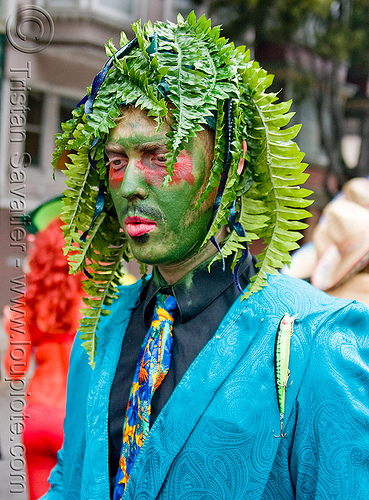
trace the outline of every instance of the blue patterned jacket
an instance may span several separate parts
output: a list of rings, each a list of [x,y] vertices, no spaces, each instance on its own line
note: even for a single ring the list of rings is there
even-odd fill
[[[369,309],[361,304],[332,298],[303,282],[283,276],[270,276],[268,286],[247,300],[236,301],[214,335],[189,368],[155,422],[139,454],[124,494],[124,500],[273,500],[305,499],[369,500]],[[86,353],[77,340],[72,351],[68,389],[65,441],[57,464],[50,477],[51,487],[43,500],[109,500],[108,453],[108,408],[110,388],[114,376],[123,337],[140,290],[140,283],[124,288],[112,308],[112,314],[103,318],[98,329],[98,352],[94,371],[88,366]],[[274,347],[278,325],[285,312],[297,314],[291,343],[290,367],[292,384],[287,390],[284,429],[288,436],[282,439],[274,437],[273,430],[278,434],[280,423],[274,372]]]

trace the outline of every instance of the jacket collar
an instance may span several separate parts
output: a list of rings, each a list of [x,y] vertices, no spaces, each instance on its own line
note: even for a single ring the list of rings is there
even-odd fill
[[[183,323],[198,315],[224,292],[228,288],[235,285],[231,267],[232,263],[230,258],[226,259],[225,264],[225,270],[222,269],[222,262],[218,260],[213,263],[209,271],[208,266],[214,257],[214,255],[207,260],[200,264],[177,282],[171,286],[167,284],[157,268],[154,266],[152,278],[143,296],[145,321],[146,326],[149,327],[156,299],[157,292],[168,293],[174,296],[177,302],[180,318],[180,322]],[[255,259],[250,253],[240,268],[240,282],[244,290],[248,286],[250,279],[255,273]]]

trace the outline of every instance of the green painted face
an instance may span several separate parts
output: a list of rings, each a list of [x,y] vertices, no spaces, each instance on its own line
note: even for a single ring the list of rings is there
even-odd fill
[[[161,187],[166,174],[165,164],[166,158],[165,137],[170,128],[165,122],[158,133],[156,122],[147,116],[142,110],[129,108],[125,112],[115,128],[111,132],[105,147],[109,168],[109,187],[121,226],[126,234],[134,257],[145,263],[155,265],[169,265],[186,262],[197,252],[207,233],[207,226],[211,216],[215,193],[211,196],[195,211],[194,206],[209,176],[212,158],[212,148],[210,134],[204,131],[192,140],[188,149],[179,154],[172,181],[168,187]]]

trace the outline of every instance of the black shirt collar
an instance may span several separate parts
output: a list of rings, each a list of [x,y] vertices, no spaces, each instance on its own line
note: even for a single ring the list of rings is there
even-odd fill
[[[226,259],[226,266],[224,272],[222,269],[222,262],[218,260],[212,264],[209,273],[208,266],[214,256],[201,263],[174,284],[168,285],[156,267],[154,267],[152,277],[141,295],[141,302],[143,302],[145,324],[149,328],[158,291],[159,292],[170,294],[174,296],[177,302],[179,313],[174,320],[183,323],[200,314],[203,310],[229,287],[233,286],[235,287],[230,258]],[[241,265],[239,273],[239,279],[241,287],[245,289],[256,271],[254,266],[256,259],[249,254],[245,261]]]

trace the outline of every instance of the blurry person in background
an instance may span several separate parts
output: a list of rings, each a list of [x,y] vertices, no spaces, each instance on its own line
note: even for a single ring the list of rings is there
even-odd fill
[[[4,327],[12,341],[5,356],[4,362],[9,378],[24,378],[28,369],[30,377],[26,392],[27,402],[24,412],[24,423],[23,441],[25,448],[28,493],[30,500],[35,500],[47,491],[48,487],[47,481],[50,471],[57,461],[56,455],[63,442],[63,423],[65,414],[66,392],[66,383],[70,353],[80,317],[82,285],[81,284],[82,274],[70,275],[67,256],[63,253],[64,240],[61,228],[62,221],[55,217],[47,226],[36,234],[33,247],[30,253],[26,273],[26,289],[24,297],[24,332],[11,329],[13,313],[7,305],[4,312],[5,323]],[[26,350],[23,374],[14,366],[15,362],[12,358],[12,346],[16,340],[21,341]],[[55,200],[51,200],[50,207],[51,214],[55,215],[52,211],[55,207]],[[47,204],[42,206],[43,211],[47,210]],[[34,364],[30,362],[34,355]]]
[[[347,199],[338,199],[327,206],[324,212],[325,220],[317,234],[327,233],[323,237],[332,242],[320,253],[318,251],[318,259],[311,278],[311,284],[333,296],[348,299],[353,299],[364,303],[369,306],[369,210]]]
[[[293,276],[308,280],[316,287],[335,297],[360,301],[369,306],[369,178],[353,178],[345,184],[341,193],[325,206],[321,218],[312,235],[312,241],[304,245],[294,253],[290,268],[285,268],[284,272]]]

